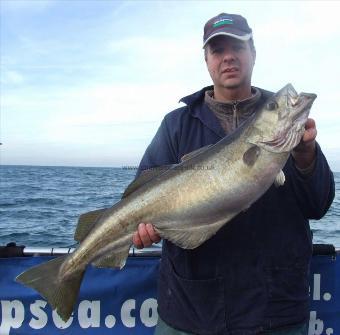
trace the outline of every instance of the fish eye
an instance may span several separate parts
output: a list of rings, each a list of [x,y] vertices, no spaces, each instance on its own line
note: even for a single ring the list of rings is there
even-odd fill
[[[278,108],[278,105],[276,101],[269,101],[266,106],[267,109],[270,110],[274,110]]]

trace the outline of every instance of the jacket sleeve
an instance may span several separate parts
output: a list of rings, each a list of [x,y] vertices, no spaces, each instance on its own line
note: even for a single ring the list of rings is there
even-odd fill
[[[290,183],[297,200],[299,206],[306,219],[320,219],[324,216],[331,205],[335,195],[334,176],[330,169],[326,159],[321,150],[320,146],[317,143],[316,148],[316,155],[315,166],[313,172],[306,176],[302,175],[295,166],[293,159],[290,157],[287,163],[287,172],[290,176]]]
[[[177,148],[176,141],[174,140],[175,136],[171,131],[168,123],[166,118],[164,118],[157,132],[149,145],[146,150],[139,165],[136,175],[137,178],[142,171],[155,167],[177,163]]]

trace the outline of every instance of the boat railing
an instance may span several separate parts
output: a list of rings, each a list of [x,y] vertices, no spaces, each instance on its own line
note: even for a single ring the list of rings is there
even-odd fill
[[[23,252],[24,256],[32,256],[36,255],[43,256],[55,256],[68,254],[73,252],[76,248],[58,247],[24,247]],[[157,257],[161,255],[161,246],[156,245],[148,248],[138,249],[132,246],[129,251],[129,257]]]
[[[40,256],[56,256],[68,254],[72,253],[75,249],[75,247],[39,247],[19,246],[12,242],[4,246],[0,246],[0,257]],[[162,246],[161,242],[153,245],[151,247],[140,249],[133,247],[130,248],[129,253],[129,257],[160,257],[161,255]],[[335,255],[340,253],[340,247],[336,247],[331,244],[313,244],[313,255]]]
[[[58,256],[72,253],[75,249],[75,247],[35,247],[15,245],[17,244],[12,242],[4,246],[0,246],[0,257],[4,257],[39,256]],[[161,255],[162,244],[159,243],[147,248],[139,249],[131,247],[129,251],[129,257],[160,257]]]

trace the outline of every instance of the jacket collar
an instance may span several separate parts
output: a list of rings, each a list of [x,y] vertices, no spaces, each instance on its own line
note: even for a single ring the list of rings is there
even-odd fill
[[[221,138],[225,137],[225,132],[216,116],[208,107],[204,102],[204,98],[206,90],[212,90],[214,86],[208,86],[203,88],[199,91],[184,97],[179,101],[187,104],[190,113],[193,117],[198,118],[201,122],[218,136]]]
[[[213,85],[207,86],[196,92],[180,99],[179,102],[183,102],[187,105],[192,116],[198,118],[206,126],[221,138],[225,137],[225,132],[216,116],[214,114],[208,107],[204,102],[204,98],[206,90],[213,90]],[[273,94],[272,92],[258,88],[261,93],[261,97],[259,103],[260,104],[263,102]]]
[[[211,85],[212,86],[207,86],[201,89],[201,90],[194,93],[186,96],[180,99],[179,102],[182,102],[186,104],[190,107],[200,101],[204,101],[205,91],[209,90],[213,90],[214,87]]]

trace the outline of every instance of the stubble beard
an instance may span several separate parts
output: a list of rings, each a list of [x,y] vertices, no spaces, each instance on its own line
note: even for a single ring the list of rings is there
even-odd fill
[[[238,89],[245,85],[244,84],[242,81],[238,80],[230,80],[226,82],[222,82],[222,83],[221,87],[225,89]]]

